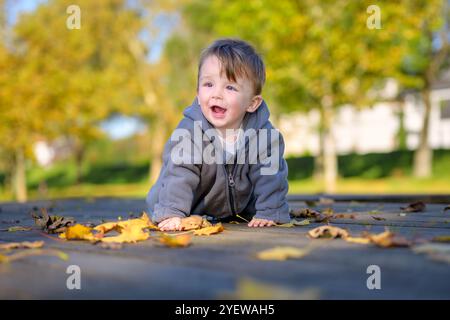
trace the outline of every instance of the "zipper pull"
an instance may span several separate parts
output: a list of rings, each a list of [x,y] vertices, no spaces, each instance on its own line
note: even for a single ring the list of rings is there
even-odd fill
[[[231,172],[228,177],[229,181],[229,185],[230,187],[234,187],[235,186],[235,182],[233,177]]]

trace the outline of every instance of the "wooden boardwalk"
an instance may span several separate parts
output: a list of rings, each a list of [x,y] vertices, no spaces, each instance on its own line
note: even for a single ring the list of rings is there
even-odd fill
[[[308,231],[322,224],[314,223],[307,226],[288,228],[277,227],[258,229],[249,228],[244,224],[226,224],[224,233],[207,237],[194,237],[192,245],[186,248],[167,248],[152,240],[126,245],[120,250],[105,249],[87,242],[75,241],[65,242],[49,238],[36,228],[30,231],[4,232],[10,226],[35,226],[28,212],[34,207],[53,207],[52,214],[74,217],[78,222],[99,224],[103,221],[117,220],[118,215],[126,219],[130,213],[137,214],[146,209],[143,199],[127,199],[103,198],[94,200],[72,199],[53,201],[30,202],[26,204],[0,203],[0,243],[43,240],[46,248],[62,250],[70,256],[67,262],[51,256],[35,256],[0,265],[0,298],[5,299],[216,299],[224,298],[307,299],[450,299],[450,262],[435,260],[429,255],[416,253],[410,248],[381,248],[371,245],[349,243],[340,239],[328,240],[312,240],[306,236]],[[314,209],[332,208],[335,213],[355,214],[355,219],[333,219],[330,224],[347,229],[354,237],[365,231],[376,233],[384,231],[385,227],[410,239],[431,239],[435,236],[450,236],[450,211],[443,211],[448,203],[427,203],[426,212],[400,214],[400,207],[408,204],[396,201],[384,202],[349,202],[350,198],[327,205],[320,205]],[[257,252],[277,246],[292,246],[302,248],[313,242],[316,247],[302,259],[281,261],[260,261],[255,256]],[[69,276],[66,272],[68,265],[78,265],[81,271],[81,290],[68,290],[65,282]],[[369,265],[379,265],[381,273],[381,289],[368,290],[367,285]],[[306,207],[305,197],[290,197],[290,208]],[[372,216],[380,217],[387,220],[375,220]]]

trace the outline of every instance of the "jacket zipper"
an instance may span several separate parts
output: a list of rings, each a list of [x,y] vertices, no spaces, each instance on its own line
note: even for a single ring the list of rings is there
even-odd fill
[[[229,192],[230,200],[230,205],[232,212],[233,216],[234,215],[236,214],[234,197],[233,194],[233,190],[235,186],[235,183],[232,170],[228,171],[225,166],[225,170],[227,174],[228,178],[228,184],[227,182]]]

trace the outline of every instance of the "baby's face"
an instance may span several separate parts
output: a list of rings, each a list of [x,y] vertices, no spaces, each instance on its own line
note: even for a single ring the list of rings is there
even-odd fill
[[[198,100],[202,111],[207,120],[217,129],[224,134],[226,129],[238,129],[244,117],[246,112],[253,112],[258,108],[262,101],[261,95],[254,95],[253,90],[252,82],[245,78],[236,78],[237,82],[233,82],[227,79],[225,72],[221,72],[221,64],[219,59],[215,56],[209,56],[204,62],[200,71],[198,93]]]

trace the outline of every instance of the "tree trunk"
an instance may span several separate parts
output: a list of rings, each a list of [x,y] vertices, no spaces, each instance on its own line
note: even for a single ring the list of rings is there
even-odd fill
[[[333,193],[336,191],[337,169],[337,157],[335,147],[335,143],[333,134],[332,130],[332,126],[334,118],[333,106],[331,97],[326,97],[322,103],[323,131],[323,156],[324,178],[324,188],[326,193]]]
[[[324,143],[325,139],[324,128],[324,121],[323,112],[321,112],[320,121],[318,132],[319,138],[319,149],[317,154],[314,159],[314,170],[313,177],[314,175],[314,180],[319,181],[323,181],[324,177],[324,147],[325,149]]]
[[[152,125],[152,133],[151,138],[153,142],[152,147],[151,157],[149,171],[149,176],[150,184],[153,185],[157,180],[159,176],[162,165],[162,157],[164,146],[167,136],[167,125],[163,119],[155,119]]]
[[[22,203],[27,201],[26,173],[25,170],[25,161],[23,149],[20,148],[16,150],[13,173],[14,177],[13,178],[13,182],[14,194],[15,198],[18,202]]]
[[[77,139],[75,147],[75,184],[78,185],[82,182],[82,168],[85,151],[85,148],[82,142]]]
[[[398,108],[397,113],[399,124],[399,128],[396,135],[396,148],[400,150],[407,150],[407,143],[406,139],[407,135],[405,127],[404,112],[404,102],[402,101],[397,101],[397,104]]]
[[[425,107],[423,119],[422,129],[420,133],[419,143],[418,147],[415,152],[414,157],[414,164],[413,173],[415,177],[423,178],[430,177],[432,173],[432,159],[433,155],[432,150],[429,145],[429,127],[431,108],[430,92],[429,89],[424,89],[421,93]]]

